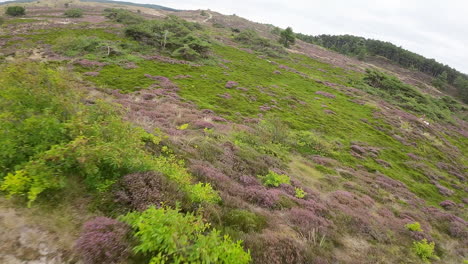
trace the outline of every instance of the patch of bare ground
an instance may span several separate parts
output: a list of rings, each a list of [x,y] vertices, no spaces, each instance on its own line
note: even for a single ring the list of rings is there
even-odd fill
[[[80,231],[81,223],[85,221],[89,216],[86,209],[80,206],[87,203],[82,203],[78,202],[72,206],[57,205],[53,208],[41,208],[37,207],[29,208],[25,208],[17,205],[15,201],[8,200],[0,196],[0,263],[9,264],[25,263],[44,264],[76,263],[77,259],[73,252],[74,242],[77,238]]]
[[[298,40],[297,40],[296,44],[290,49],[316,59],[325,63],[331,64],[335,66],[351,70],[363,72],[367,66],[362,62],[358,60],[326,49],[321,47]]]

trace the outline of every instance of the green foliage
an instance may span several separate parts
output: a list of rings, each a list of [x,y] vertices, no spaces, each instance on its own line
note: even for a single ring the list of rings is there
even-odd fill
[[[177,127],[178,130],[185,130],[190,126],[188,125],[190,124],[187,123],[183,124]]]
[[[123,55],[131,52],[134,48],[130,43],[110,41],[99,37],[91,36],[64,36],[63,38],[59,39],[54,47],[56,51],[60,52],[67,56],[91,55],[92,54],[103,58],[106,57],[114,57],[119,55]]]
[[[149,207],[145,212],[135,212],[127,214],[120,219],[127,223],[135,230],[134,236],[138,240],[138,244],[134,249],[135,253],[140,253],[151,256],[150,263],[234,263],[249,263],[251,258],[249,253],[244,251],[241,245],[242,241],[233,242],[229,236],[221,236],[220,232],[216,230],[209,230],[209,224],[204,223],[201,216],[197,216],[191,213],[182,214],[179,209]]]
[[[281,31],[280,36],[279,43],[281,43],[284,47],[288,48],[289,47],[295,43],[295,35],[291,27],[287,27],[285,30]]]
[[[235,140],[235,144],[241,147],[252,148],[260,153],[273,156],[286,161],[291,143],[289,138],[290,134],[290,131],[287,125],[282,122],[277,118],[269,118],[265,120],[262,120],[259,124],[255,126],[255,133],[248,133],[244,132],[234,133]]]
[[[315,44],[347,55],[356,56],[360,59],[369,56],[383,57],[399,65],[412,70],[418,70],[431,76],[437,77],[434,81],[434,85],[440,88],[444,87],[447,83],[454,85],[457,89],[459,96],[464,92],[463,87],[458,86],[455,81],[459,78],[468,80],[466,74],[460,72],[453,68],[432,59],[426,58],[420,55],[404,49],[389,42],[348,35],[324,35],[312,36],[301,34],[296,34],[297,38],[307,42]],[[468,102],[468,97],[464,97],[460,96],[461,99],[465,98],[465,102]]]
[[[169,16],[162,20],[155,20],[147,21],[130,26],[125,29],[125,34],[133,39],[148,45],[157,47],[161,52],[165,52],[175,57],[179,57],[188,60],[195,60],[206,56],[211,47],[208,38],[196,35],[193,33],[201,29],[200,24],[188,22],[175,16]]]
[[[302,188],[295,188],[295,197],[301,199],[302,199],[307,195],[307,191],[306,193]]]
[[[115,9],[109,8],[104,10],[104,16],[113,21],[127,25],[130,25],[142,23],[145,19],[140,15],[134,13],[130,11],[123,9]]]
[[[78,8],[73,8],[71,9],[67,9],[64,13],[65,16],[71,18],[79,18],[83,16],[83,10]]]
[[[281,31],[282,32],[281,28],[274,26],[272,30],[270,32],[275,35],[280,35]]]
[[[297,151],[301,153],[308,154],[316,154],[324,156],[330,156],[333,152],[335,148],[333,144],[311,131],[297,131],[290,136],[294,141],[294,146]]]
[[[75,56],[81,54],[89,53],[93,53],[99,50],[104,47],[104,43],[105,41],[97,37],[91,37],[85,36],[73,37],[65,37],[59,40],[55,47],[55,48],[63,53],[68,56]]]
[[[6,14],[10,16],[21,16],[25,15],[25,8],[20,6],[10,6],[6,8],[5,14]]]
[[[226,215],[223,216],[223,225],[231,227],[244,232],[258,232],[267,226],[267,221],[266,217],[254,213],[246,210],[238,209],[234,209],[229,211]]]
[[[104,192],[122,176],[133,172],[144,171],[158,171],[180,185],[181,189],[187,193],[193,203],[214,203],[220,200],[218,193],[208,184],[198,183],[193,185],[191,176],[184,167],[184,163],[171,154],[155,156],[146,150],[147,145],[158,145],[160,138],[128,123],[123,121],[117,107],[98,101],[88,107],[81,103],[82,96],[78,93],[73,80],[67,78],[68,74],[47,68],[44,64],[20,63],[2,69],[0,73],[0,83],[5,89],[0,90],[0,117],[2,121],[0,142],[3,146],[0,151],[1,189],[10,195],[26,195],[30,203],[37,199],[38,195],[48,190],[63,188],[70,177],[76,177],[85,183],[91,191]]]
[[[4,18],[0,16],[0,25],[2,25],[5,21],[5,19]]]
[[[247,119],[258,118],[259,114],[264,115],[258,124],[249,124],[251,130],[234,130],[230,139],[247,160],[257,160],[267,155],[288,163],[296,154],[326,156],[352,168],[364,162],[350,155],[348,147],[352,141],[363,142],[383,149],[381,158],[393,164],[391,168],[383,168],[371,161],[372,168],[404,183],[413,193],[435,205],[446,199],[431,184],[422,180],[421,173],[407,166],[397,165],[408,159],[405,152],[427,157],[427,153],[431,153],[428,159],[435,164],[446,154],[424,139],[419,140],[417,148],[406,146],[391,137],[394,128],[383,119],[373,114],[380,109],[370,104],[359,105],[351,101],[349,97],[327,86],[314,82],[297,74],[282,70],[282,74],[271,74],[278,66],[267,61],[272,59],[259,59],[257,54],[252,54],[233,47],[214,44],[212,52],[217,56],[230,61],[227,69],[214,65],[205,65],[198,67],[180,64],[170,64],[154,61],[137,61],[138,68],[127,69],[115,64],[105,65],[97,77],[86,77],[97,85],[126,92],[137,91],[154,83],[150,79],[140,77],[146,74],[168,77],[180,87],[179,95],[186,100],[192,101],[201,109],[210,109],[230,121],[242,123]],[[292,61],[288,59],[275,58],[274,61],[302,72],[315,79],[358,88],[390,101],[395,99],[382,89],[373,87],[361,81],[364,76],[353,72],[347,72],[298,54],[291,54]],[[453,109],[458,112],[460,104],[443,97],[433,100],[448,113]],[[247,87],[248,91],[229,89],[232,98],[226,101],[217,96],[226,92],[225,84],[229,81],[237,81],[240,87]],[[335,94],[335,99],[322,98],[318,104],[315,91],[323,91]],[[268,173],[268,167],[256,166],[255,176]],[[333,115],[326,114],[320,104],[325,104],[337,114]],[[316,167],[326,174],[336,174],[336,172],[324,166]],[[259,110],[264,105],[272,105],[272,100],[276,100],[275,107],[267,111]],[[446,138],[462,150],[465,146],[451,137]],[[182,79],[171,78],[181,74],[193,76],[192,78]],[[459,200],[463,196],[462,191],[456,191],[455,195]],[[322,68],[325,72],[317,70]]]
[[[420,114],[424,114],[434,120],[440,120],[451,121],[451,113],[448,105],[445,104],[443,100],[434,98],[421,92],[415,87],[405,84],[395,77],[387,75],[376,70],[367,69],[364,81],[371,86],[378,89],[378,90],[371,91],[397,105],[403,108]]]
[[[426,239],[422,239],[421,241],[415,241],[414,240],[412,249],[415,253],[417,255],[425,262],[429,262],[430,259],[437,259],[437,257],[434,252],[435,244],[436,243],[432,242],[428,243]]]
[[[287,54],[285,50],[281,46],[274,43],[270,40],[259,36],[257,32],[253,30],[245,30],[234,36],[234,40],[242,44],[246,47],[265,55],[273,57],[283,57]]]
[[[262,181],[265,186],[272,187],[277,187],[281,184],[290,184],[290,180],[289,176],[282,174],[278,174],[272,171],[269,171],[269,173],[263,176],[261,175],[258,176]]]
[[[405,225],[406,228],[411,231],[417,232],[421,232],[424,230],[422,230],[419,222],[412,222],[414,223],[409,223]]]
[[[444,71],[435,78],[432,83],[434,86],[440,89],[443,89],[447,84],[447,73],[448,72]]]
[[[461,99],[466,103],[468,103],[468,77],[465,77],[459,76],[455,79],[454,84],[458,90],[458,94]]]

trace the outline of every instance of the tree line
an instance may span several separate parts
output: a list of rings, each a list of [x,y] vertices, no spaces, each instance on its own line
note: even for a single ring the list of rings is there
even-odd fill
[[[465,103],[468,103],[468,75],[464,74],[449,66],[407,50],[388,42],[349,35],[324,35],[312,36],[298,33],[295,37],[306,42],[316,44],[343,54],[348,55],[355,56],[359,59],[363,59],[367,56],[381,56],[406,68],[418,70],[435,78],[433,85],[441,89],[445,88],[447,84],[454,86],[457,89],[458,95]]]

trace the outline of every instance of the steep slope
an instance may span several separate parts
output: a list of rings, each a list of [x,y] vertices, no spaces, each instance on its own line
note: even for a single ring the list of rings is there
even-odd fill
[[[14,246],[25,235],[20,223],[14,228],[5,221],[1,225],[11,231],[0,256],[3,261],[26,261],[46,258],[72,262],[80,258],[89,263],[129,262],[137,263],[205,260],[209,263],[247,263],[251,255],[252,263],[419,263],[426,260],[436,263],[460,263],[467,258],[467,170],[468,130],[466,106],[449,97],[427,93],[426,81],[390,65],[362,62],[301,41],[287,50],[277,44],[277,36],[271,33],[272,26],[257,24],[235,16],[226,16],[210,11],[172,11],[141,9],[140,13],[104,9],[115,6],[101,3],[73,2],[70,6],[84,9],[83,18],[66,18],[62,16],[65,9],[58,1],[55,8],[45,7],[43,1],[27,5],[26,19],[7,18],[1,29],[0,116],[2,120],[0,163],[1,191],[12,200],[0,200],[3,214],[10,220],[15,213],[31,226],[37,219],[28,215],[28,209],[49,213],[51,225],[33,227],[53,252],[42,255],[39,246],[19,251]],[[374,70],[382,67],[402,80]],[[52,237],[60,235],[67,239],[53,243]],[[85,222],[81,233],[75,228]],[[411,86],[416,78],[421,87]]]

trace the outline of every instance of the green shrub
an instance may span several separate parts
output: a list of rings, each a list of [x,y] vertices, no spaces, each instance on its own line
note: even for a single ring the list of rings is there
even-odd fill
[[[271,57],[283,57],[287,55],[287,53],[282,46],[278,45],[267,39],[259,36],[257,32],[253,30],[244,30],[234,37],[234,40],[240,43],[253,50]]]
[[[138,43],[124,42],[120,42],[108,40],[93,36],[67,36],[57,40],[56,44],[54,46],[54,50],[67,56],[89,55],[87,56],[96,55],[103,58],[115,57],[128,54],[135,50],[139,50]]]
[[[406,228],[411,231],[417,232],[421,232],[424,230],[422,230],[419,222],[412,222],[414,223],[409,223],[405,225]]]
[[[335,147],[333,144],[311,131],[297,131],[291,135],[291,139],[295,142],[293,144],[296,150],[302,153],[307,154],[315,154],[324,156],[328,156],[333,152]]]
[[[5,88],[0,90],[0,145],[0,189],[10,195],[25,195],[30,203],[36,200],[39,194],[52,189],[61,189],[66,185],[69,178],[74,177],[83,182],[93,192],[104,192],[121,177],[133,172],[150,171],[160,172],[177,183],[193,203],[216,203],[221,199],[209,184],[198,183],[193,185],[191,175],[187,172],[183,162],[167,151],[162,155],[157,156],[147,151],[147,147],[159,144],[160,138],[128,123],[123,121],[119,109],[107,103],[97,101],[89,106],[81,104],[82,98],[74,84],[74,80],[68,79],[69,73],[61,72],[48,68],[44,64],[28,63],[19,63],[0,69],[0,85]]]
[[[287,27],[286,29],[280,32],[280,36],[279,43],[280,43],[285,47],[287,48],[291,46],[289,45],[294,45],[295,41],[295,35],[291,27]]]
[[[412,248],[416,255],[417,255],[425,262],[430,262],[428,261],[432,258],[437,259],[437,257],[434,252],[435,243],[433,242],[428,243],[426,239],[422,239],[421,241],[415,241],[413,242],[413,246]]]
[[[125,35],[145,44],[158,47],[161,52],[166,53],[175,57],[179,57],[188,60],[195,60],[206,56],[211,47],[207,38],[195,35],[194,32],[201,29],[199,24],[189,22],[174,16],[169,16],[162,20],[157,20],[147,21],[129,26],[125,30]]]
[[[245,232],[258,232],[262,230],[267,224],[267,219],[263,216],[254,213],[246,210],[236,209],[230,211],[223,216],[223,224],[226,226],[232,227],[238,230]]]
[[[407,110],[426,115],[428,117],[435,120],[442,120],[451,121],[451,115],[450,108],[447,104],[447,99],[434,98],[428,95],[424,94],[416,88],[402,82],[397,78],[375,70],[367,69],[365,77],[363,79],[365,83],[376,89],[368,89],[366,90],[372,94],[377,95],[387,100],[391,103],[395,104]]]
[[[197,216],[191,213],[183,214],[177,209],[151,207],[142,212],[132,212],[120,218],[134,229],[134,235],[139,244],[134,248],[134,253],[140,253],[151,256],[150,263],[215,263],[236,264],[249,263],[251,259],[249,252],[245,252],[241,246],[242,241],[233,242],[230,237],[226,235],[222,236],[218,230],[209,230],[209,224],[204,223],[201,216]]]
[[[87,36],[81,36],[77,37],[66,37],[59,39],[55,47],[56,50],[68,56],[74,56],[87,53],[95,53],[102,49],[106,45],[104,40],[97,37]]]
[[[64,12],[64,14],[66,17],[73,18],[79,18],[83,16],[83,10],[78,8],[72,8],[74,9],[69,9]]]
[[[12,16],[21,16],[25,15],[25,8],[20,6],[10,6],[6,8],[5,14]]]
[[[280,210],[285,209],[290,209],[298,206],[298,203],[293,200],[289,197],[285,195],[280,195],[280,196],[277,202],[276,203],[275,208]]]
[[[300,199],[304,198],[307,194],[307,192],[306,192],[301,188],[295,188],[295,197],[299,198]]]
[[[4,18],[0,16],[0,25],[2,25],[5,21],[5,19]]]
[[[270,118],[272,119],[262,120],[255,128],[254,133],[248,133],[244,131],[233,134],[235,138],[235,144],[241,147],[248,147],[253,148],[260,153],[276,157],[286,161],[288,160],[290,147],[292,145],[290,141],[291,135],[289,127],[282,122],[277,118]]]
[[[260,178],[265,186],[272,187],[277,187],[281,184],[290,184],[290,180],[289,176],[282,174],[278,174],[270,170],[268,174],[263,176],[259,175],[258,177]]]
[[[140,15],[136,14],[124,9],[113,9],[109,8],[104,10],[104,14],[106,18],[108,18],[113,21],[127,25],[131,25],[141,23],[146,20]]]

